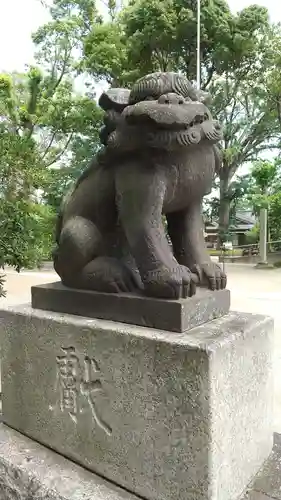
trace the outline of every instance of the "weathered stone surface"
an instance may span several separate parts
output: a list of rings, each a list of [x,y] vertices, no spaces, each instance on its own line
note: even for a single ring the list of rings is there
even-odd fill
[[[230,307],[230,292],[226,290],[211,291],[199,288],[196,295],[188,299],[170,300],[152,298],[135,294],[111,294],[82,290],[72,289],[64,286],[59,282],[35,286],[31,287],[32,301],[32,307],[57,312],[67,313],[94,318],[110,320],[171,331],[182,332],[209,321],[227,314]]]
[[[194,329],[187,333],[174,333],[36,310],[29,307],[19,306],[2,312],[1,336],[4,340],[3,351],[3,418],[6,423],[131,491],[151,500],[236,500],[270,453],[272,445],[271,403],[272,385],[271,355],[273,322],[266,317],[233,313]],[[63,364],[68,353],[62,349],[68,349],[69,364]]]
[[[0,500],[138,500],[135,496],[127,492],[64,458],[59,455],[0,423]]]
[[[5,425],[0,424],[0,500],[137,500],[137,497],[114,485],[57,454]],[[281,448],[275,447],[274,451],[245,493],[242,500],[281,500],[280,470],[281,463]],[[254,488],[263,488],[258,490]]]

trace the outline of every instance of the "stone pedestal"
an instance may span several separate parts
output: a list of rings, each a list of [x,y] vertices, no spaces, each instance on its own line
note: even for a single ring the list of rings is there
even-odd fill
[[[183,332],[217,318],[229,313],[230,303],[230,292],[226,290],[213,291],[198,288],[196,295],[187,299],[172,300],[152,298],[139,294],[113,294],[67,288],[60,281],[31,287],[32,303],[33,308],[49,311],[78,315],[90,318],[96,318],[115,321],[173,332]]]
[[[268,318],[246,314],[232,313],[192,329],[186,333],[173,333],[166,331],[74,316],[35,310],[28,306],[19,306],[0,312],[2,318],[0,336],[3,341],[2,357],[3,411],[4,422],[32,438],[132,492],[150,500],[236,500],[270,453],[272,446],[272,375],[271,358],[273,322]]]

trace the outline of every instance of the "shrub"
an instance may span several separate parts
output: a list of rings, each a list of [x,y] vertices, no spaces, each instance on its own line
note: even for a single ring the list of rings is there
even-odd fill
[[[281,261],[277,261],[274,263],[274,267],[279,268],[281,268]]]
[[[0,223],[1,227],[0,242],[0,266],[9,265],[19,270],[24,267],[29,268],[39,265],[44,259],[50,256],[53,238],[54,216],[54,210],[48,206],[25,201],[15,201],[11,202],[4,200],[0,200]]]

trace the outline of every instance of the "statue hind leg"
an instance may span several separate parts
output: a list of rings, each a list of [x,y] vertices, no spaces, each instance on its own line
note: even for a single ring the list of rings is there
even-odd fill
[[[69,219],[64,226],[60,235],[57,249],[54,253],[54,268],[61,278],[63,284],[69,287],[83,289],[114,293],[131,291],[136,289],[138,285],[129,269],[120,259],[112,257],[106,255],[103,235],[92,221],[79,216]]]
[[[102,245],[103,239],[101,234],[97,227],[89,220],[80,216],[76,216],[69,219],[64,225],[58,239],[58,246],[54,254],[54,268],[61,278],[63,283],[68,286],[73,286],[77,279],[77,277],[86,264],[88,264],[93,258],[98,256],[102,251]]]

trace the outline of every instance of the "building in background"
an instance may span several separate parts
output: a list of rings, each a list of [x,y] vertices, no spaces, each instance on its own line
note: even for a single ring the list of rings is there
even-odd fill
[[[248,211],[240,211],[238,210],[236,214],[229,227],[229,232],[233,246],[241,246],[246,244],[246,237],[247,233],[253,229],[257,222],[257,220],[250,210]],[[217,244],[218,236],[218,221],[210,221],[205,219],[205,240],[209,248],[215,248]]]

